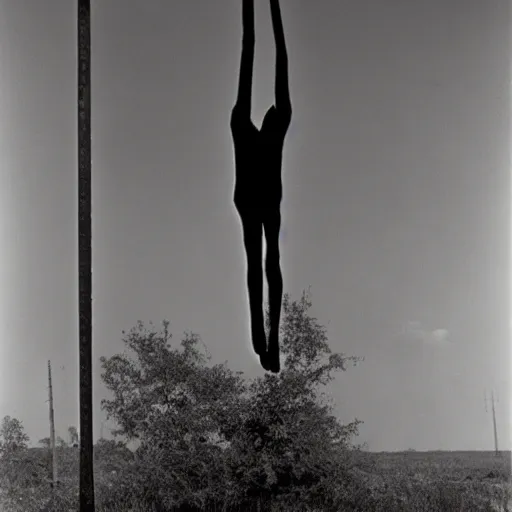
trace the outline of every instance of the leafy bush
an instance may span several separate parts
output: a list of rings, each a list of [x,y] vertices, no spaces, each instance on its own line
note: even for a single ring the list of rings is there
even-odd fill
[[[284,361],[283,371],[277,376],[270,374],[249,383],[223,365],[206,366],[209,356],[200,350],[201,340],[196,334],[186,334],[179,347],[172,348],[168,322],[164,322],[162,330],[147,329],[141,322],[123,337],[128,352],[101,359],[103,370],[102,378],[114,397],[101,405],[120,427],[114,434],[140,440],[136,475],[148,474],[143,483],[133,479],[127,485],[140,501],[150,494],[162,507],[206,508],[227,502],[231,506],[251,507],[257,498],[263,502],[285,503],[314,500],[325,491],[323,483],[329,475],[332,455],[338,446],[348,446],[350,439],[357,433],[358,421],[342,426],[332,414],[332,407],[319,403],[318,388],[332,380],[334,371],[345,370],[346,363],[357,359],[330,352],[325,329],[307,314],[312,302],[305,292],[299,302],[293,302],[284,297],[281,344]]]

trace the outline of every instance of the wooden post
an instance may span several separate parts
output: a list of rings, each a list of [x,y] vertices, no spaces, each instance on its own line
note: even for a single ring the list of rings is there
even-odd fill
[[[495,403],[494,392],[495,391],[491,390],[491,408],[493,424],[495,455],[497,456],[499,455],[498,444],[498,440],[497,427],[495,409]],[[487,394],[484,390],[485,411],[488,412],[487,403]]]
[[[495,408],[494,395],[494,391],[491,392],[492,402],[492,406],[493,426],[494,432],[495,450],[495,454],[497,457],[499,453],[498,448],[498,441],[497,428],[496,421]]]
[[[53,399],[52,383],[51,374],[51,363],[52,362],[48,361],[48,371],[49,393],[49,410],[50,432],[50,446],[52,454],[52,480],[53,488],[55,489],[57,482],[57,456],[55,436],[54,414]]]
[[[79,241],[79,370],[80,422],[80,512],[94,512],[93,447],[92,375],[92,307],[91,238],[91,93],[90,46],[91,38],[90,15],[90,0],[78,0],[77,27],[78,81],[78,191],[79,209],[78,213]]]

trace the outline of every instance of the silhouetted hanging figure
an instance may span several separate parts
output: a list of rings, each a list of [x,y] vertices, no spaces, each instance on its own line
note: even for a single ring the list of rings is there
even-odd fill
[[[279,238],[281,220],[280,207],[282,196],[281,166],[284,140],[291,121],[292,111],[288,83],[288,60],[278,0],[270,0],[270,5],[276,48],[275,104],[266,113],[260,131],[256,128],[251,119],[251,102],[255,36],[254,29],[254,0],[243,0],[242,12],[243,26],[242,52],[237,100],[231,114],[231,129],[234,143],[236,174],[234,202],[241,218],[248,269],[248,287],[251,318],[251,333],[254,350],[259,355],[262,366],[267,370],[278,373],[280,369],[278,340],[283,289],[283,282],[280,265]],[[270,327],[268,347],[264,328],[262,254],[262,229],[265,233],[267,249],[265,265],[269,294],[269,311]]]

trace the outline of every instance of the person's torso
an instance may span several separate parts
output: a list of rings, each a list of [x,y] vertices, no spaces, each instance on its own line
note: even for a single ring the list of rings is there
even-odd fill
[[[263,123],[262,127],[259,131],[249,118],[235,118],[232,123],[232,132],[234,144],[236,173],[235,195],[247,195],[249,199],[256,196],[264,196],[259,200],[264,199],[269,202],[281,201],[282,192],[281,172],[284,137],[285,133],[281,130],[277,119]]]

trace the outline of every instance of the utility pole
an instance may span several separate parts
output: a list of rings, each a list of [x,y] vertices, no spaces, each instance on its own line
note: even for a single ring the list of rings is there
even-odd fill
[[[491,394],[492,396],[492,405],[493,425],[494,433],[495,449],[495,453],[497,457],[499,453],[498,450],[498,444],[497,427],[496,423],[495,406],[494,398],[494,394],[493,390]]]
[[[57,484],[57,461],[56,452],[55,431],[54,418],[53,395],[52,387],[51,368],[51,363],[49,359],[48,364],[48,371],[49,393],[49,410],[50,432],[50,446],[52,453],[52,483],[54,490]]]
[[[91,50],[91,31],[90,0],[77,0],[77,35],[78,127],[78,235],[79,319],[79,399],[80,421],[80,482],[79,486],[80,512],[95,512],[93,465],[92,359],[92,257],[91,236],[92,232],[91,211]]]
[[[499,454],[498,446],[498,442],[497,425],[496,420],[495,405],[494,392],[492,389],[491,394],[491,408],[493,423],[494,441],[495,451],[495,455],[498,456]],[[485,408],[486,412],[488,412],[487,403],[487,397],[485,393],[484,397],[485,403]]]

